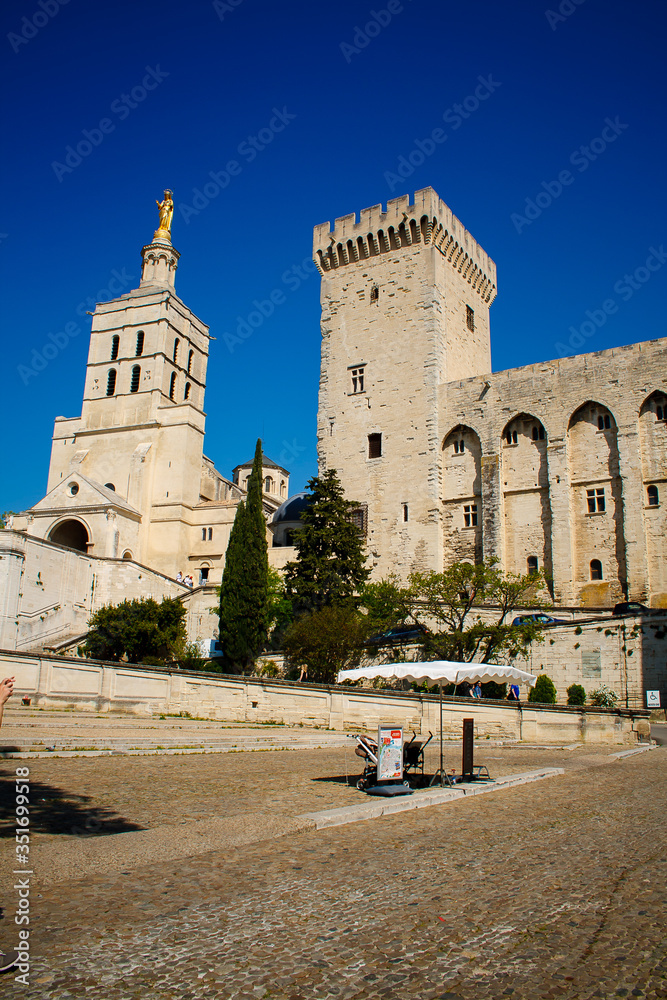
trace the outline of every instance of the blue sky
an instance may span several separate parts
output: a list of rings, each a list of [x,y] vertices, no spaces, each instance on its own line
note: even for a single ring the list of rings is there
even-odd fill
[[[252,455],[256,436],[264,437],[266,454],[290,468],[295,492],[316,472],[315,434],[320,345],[318,276],[298,269],[310,258],[314,225],[431,184],[497,264],[499,293],[491,311],[493,370],[664,336],[665,265],[655,266],[667,237],[665,218],[665,7],[655,0],[631,4],[597,0],[456,5],[439,0],[343,1],[327,5],[305,0],[164,0],[159,6],[122,0],[101,5],[75,0],[7,0],[2,11],[3,194],[0,223],[5,440],[0,509],[24,510],[45,492],[53,418],[80,414],[92,302],[139,283],[139,252],[157,226],[156,200],[167,185],[174,190],[173,243],[181,253],[176,290],[214,334],[208,371],[206,452],[224,475]],[[230,347],[228,333],[276,288],[285,299],[249,339]],[[84,141],[80,163],[66,152]],[[49,359],[36,371],[43,349],[52,339]],[[428,139],[440,127],[447,138],[437,145]],[[482,78],[486,99],[474,99]]]

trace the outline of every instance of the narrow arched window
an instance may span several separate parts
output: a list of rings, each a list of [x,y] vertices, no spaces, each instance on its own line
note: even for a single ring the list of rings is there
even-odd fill
[[[173,360],[175,364],[177,362],[180,340],[177,338],[174,343],[173,354]]]
[[[602,580],[603,576],[602,565],[600,561],[595,559],[590,562],[590,576],[591,580]]]
[[[116,360],[118,356],[119,350],[119,345],[120,339],[119,335],[114,335],[112,339],[111,355],[110,358],[112,360]]]
[[[110,396],[114,395],[116,383],[117,373],[115,369],[111,369],[108,373],[106,395]]]
[[[372,286],[370,293],[370,303],[374,303],[379,301],[379,286]]]
[[[190,350],[188,355],[187,374],[191,376],[192,370],[192,366],[194,355],[194,351]]]
[[[649,506],[658,506],[659,502],[659,493],[657,485],[649,485],[647,488],[647,498]]]
[[[144,342],[144,331],[140,330],[137,334],[136,347],[136,351],[135,353],[137,357],[141,356],[143,352]]]
[[[191,387],[191,383],[187,382],[185,385],[184,396],[184,400],[188,400],[190,396]]]
[[[176,372],[172,372],[170,380],[169,397],[172,400],[174,400],[175,391],[176,383]]]
[[[131,380],[130,392],[134,393],[138,392],[140,383],[141,369],[139,365],[135,365],[132,369]]]
[[[270,493],[273,489],[273,481],[271,477],[266,477],[264,486],[265,492]]]
[[[528,556],[527,561],[527,571],[529,576],[533,576],[537,574],[539,566],[538,565],[538,557],[534,556]]]

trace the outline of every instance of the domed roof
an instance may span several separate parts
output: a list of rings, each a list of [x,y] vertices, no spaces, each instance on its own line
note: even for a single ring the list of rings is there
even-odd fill
[[[271,523],[275,525],[282,522],[295,522],[299,521],[304,510],[308,507],[312,495],[307,491],[303,491],[293,495],[283,502],[280,507],[276,510]]]
[[[263,454],[262,459],[262,468],[265,469],[269,468],[276,469],[289,476],[289,472],[281,466],[276,463],[267,456]],[[231,471],[235,472],[238,470],[248,468],[252,468],[254,460],[252,458],[248,461],[238,465]]]

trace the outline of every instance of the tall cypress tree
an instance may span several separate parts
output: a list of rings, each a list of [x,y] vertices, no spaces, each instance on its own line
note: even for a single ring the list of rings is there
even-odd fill
[[[316,611],[328,605],[352,603],[371,572],[365,568],[366,556],[361,532],[351,517],[358,505],[346,499],[335,469],[326,470],[323,476],[311,479],[308,484],[311,494],[310,504],[300,517],[304,528],[295,534],[294,543],[298,551],[297,561],[287,563],[285,576],[288,595],[297,614]]]
[[[220,596],[220,638],[226,661],[235,667],[248,668],[266,643],[269,625],[268,556],[265,521],[262,503],[262,440],[258,440],[251,474],[248,483],[247,500],[238,506],[227,551]]]

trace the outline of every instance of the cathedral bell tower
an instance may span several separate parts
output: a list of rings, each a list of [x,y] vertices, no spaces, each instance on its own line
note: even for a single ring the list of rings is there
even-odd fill
[[[75,472],[119,495],[141,518],[140,534],[131,547],[132,557],[160,566],[160,552],[168,551],[188,513],[199,501],[204,429],[204,396],[210,332],[175,293],[174,278],[180,255],[171,243],[171,226],[174,204],[171,190],[165,190],[159,209],[159,224],[150,243],[141,249],[142,268],[139,286],[111,301],[98,304],[93,315],[81,418],[56,418],[48,485],[49,492]]]

